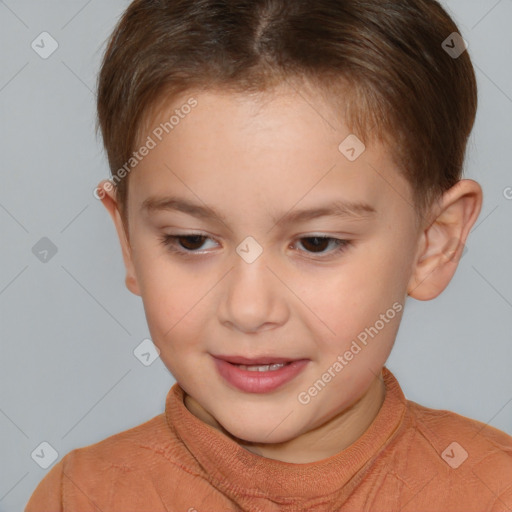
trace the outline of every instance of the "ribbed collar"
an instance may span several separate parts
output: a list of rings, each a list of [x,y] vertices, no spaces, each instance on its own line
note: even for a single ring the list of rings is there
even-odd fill
[[[248,451],[224,434],[194,416],[184,405],[184,390],[176,382],[167,394],[165,414],[168,426],[182,442],[206,473],[212,483],[224,493],[234,497],[242,490],[245,495],[265,496],[278,502],[285,496],[296,496],[305,499],[328,495],[340,491],[350,493],[360,480],[353,477],[377,456],[398,432],[403,420],[407,407],[407,402],[397,380],[387,368],[383,366],[382,375],[386,389],[385,399],[377,415],[362,436],[347,448],[328,458],[316,462],[300,464],[289,463],[263,457]]]

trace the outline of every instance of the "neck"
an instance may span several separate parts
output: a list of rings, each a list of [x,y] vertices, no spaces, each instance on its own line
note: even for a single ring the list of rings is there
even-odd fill
[[[234,437],[228,432],[191,397],[185,393],[184,401],[185,405],[190,412],[203,421],[225,434],[251,453],[284,462],[300,464],[315,462],[332,456],[345,449],[356,441],[368,428],[379,412],[385,397],[385,386],[380,375],[374,379],[366,392],[355,402],[351,406],[317,427],[286,442],[269,444],[248,442]]]

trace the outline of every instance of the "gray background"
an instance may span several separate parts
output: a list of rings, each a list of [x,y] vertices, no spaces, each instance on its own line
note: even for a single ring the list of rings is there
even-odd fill
[[[1,234],[0,305],[1,316],[0,397],[0,511],[21,511],[33,490],[47,472],[36,464],[30,454],[45,440],[58,451],[58,460],[72,449],[91,444],[146,421],[163,411],[166,395],[174,380],[159,358],[146,368],[132,352],[149,335],[141,300],[126,290],[121,253],[114,227],[102,205],[91,194],[97,182],[110,176],[99,138],[95,137],[95,82],[104,43],[129,0],[0,0],[0,36],[2,55],[0,70],[1,154],[0,217]],[[512,194],[512,96],[512,0],[455,0],[444,3],[458,22],[477,70],[480,104],[476,126],[471,138],[465,176],[480,181],[484,190],[484,207],[468,242],[468,250],[447,290],[435,300],[422,303],[409,298],[395,347],[387,366],[394,372],[408,398],[429,407],[451,410],[512,433],[512,279],[511,264]],[[45,61],[30,46],[41,32],[48,31],[59,43],[58,50]],[[45,236],[57,247],[57,253],[44,264],[31,250]]]

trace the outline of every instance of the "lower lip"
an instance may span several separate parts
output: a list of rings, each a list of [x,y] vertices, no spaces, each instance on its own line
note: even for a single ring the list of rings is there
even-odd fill
[[[305,367],[309,361],[305,360],[294,361],[277,370],[264,372],[244,370],[235,365],[220,359],[214,358],[218,370],[221,376],[228,382],[239,390],[250,393],[265,393],[273,391],[291,380],[299,374]]]

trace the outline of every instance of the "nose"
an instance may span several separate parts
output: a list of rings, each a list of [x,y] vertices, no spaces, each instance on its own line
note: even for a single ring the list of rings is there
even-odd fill
[[[254,333],[275,328],[282,325],[287,321],[289,314],[287,302],[287,288],[280,279],[276,276],[277,272],[270,268],[263,254],[250,264],[236,254],[233,260],[233,268],[223,281],[223,287],[218,312],[220,322],[227,327],[246,333]]]

